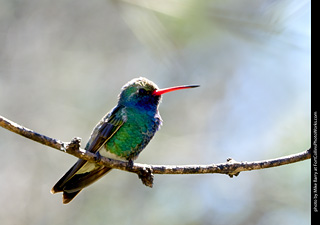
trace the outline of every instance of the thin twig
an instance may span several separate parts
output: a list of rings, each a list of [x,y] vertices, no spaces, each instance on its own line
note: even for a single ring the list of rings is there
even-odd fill
[[[173,166],[165,165],[151,165],[136,163],[132,165],[126,162],[107,158],[102,156],[98,156],[93,153],[84,150],[80,148],[80,138],[75,138],[70,142],[68,143],[42,135],[20,125],[5,118],[0,115],[0,126],[8,130],[40,143],[72,155],[79,158],[105,166],[130,172],[136,173],[145,185],[152,187],[153,179],[153,174],[202,174],[215,173],[226,174],[231,177],[238,174],[243,171],[247,171],[256,170],[280,166],[305,160],[311,158],[311,149],[300,153],[295,154],[274,159],[250,162],[238,162],[232,159],[228,159],[226,163],[203,165],[177,165]]]

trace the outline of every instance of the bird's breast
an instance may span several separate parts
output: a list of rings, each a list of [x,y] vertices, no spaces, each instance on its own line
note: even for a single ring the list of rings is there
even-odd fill
[[[144,112],[143,113],[128,109],[127,112],[127,120],[120,128],[113,137],[109,139],[105,146],[105,151],[100,151],[100,154],[107,157],[118,159],[123,159],[127,160],[131,159],[135,159],[139,154],[146,146],[152,138],[159,127],[161,123],[161,119],[158,113],[151,114]]]

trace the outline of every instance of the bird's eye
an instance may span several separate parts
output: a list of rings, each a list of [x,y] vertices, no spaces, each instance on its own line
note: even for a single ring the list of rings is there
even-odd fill
[[[142,88],[140,89],[139,90],[139,95],[147,95],[148,92],[144,89]]]

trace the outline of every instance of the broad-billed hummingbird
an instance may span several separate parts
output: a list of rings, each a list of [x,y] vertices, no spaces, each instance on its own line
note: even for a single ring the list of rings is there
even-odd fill
[[[162,121],[158,109],[161,99],[161,95],[168,92],[184,89],[197,87],[200,85],[193,85],[179,86],[162,89],[160,89],[151,81],[145,78],[140,77],[132,80],[123,86],[119,97],[118,104],[110,112],[106,114],[96,126],[92,132],[89,140],[85,148],[86,150],[97,154],[109,158],[132,162],[147,145],[161,125]],[[113,168],[111,168],[99,165],[79,159],[53,187],[51,193],[63,192],[63,203],[67,204],[84,188],[96,181]]]

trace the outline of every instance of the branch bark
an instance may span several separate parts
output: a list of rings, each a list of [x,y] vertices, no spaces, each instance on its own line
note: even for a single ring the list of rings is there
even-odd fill
[[[67,153],[79,158],[102,165],[134,173],[136,173],[145,185],[152,187],[153,181],[153,174],[210,174],[215,173],[226,174],[231,177],[236,176],[241,172],[269,168],[293,163],[305,160],[311,158],[311,149],[295,154],[273,159],[249,162],[238,162],[230,158],[228,159],[226,163],[203,165],[176,165],[172,166],[168,165],[151,165],[136,163],[133,164],[96,155],[80,148],[81,139],[76,137],[70,142],[65,142],[52,138],[46,136],[33,131],[7,119],[1,116],[0,117],[0,126],[10,131],[23,136],[32,140],[53,148]]]

